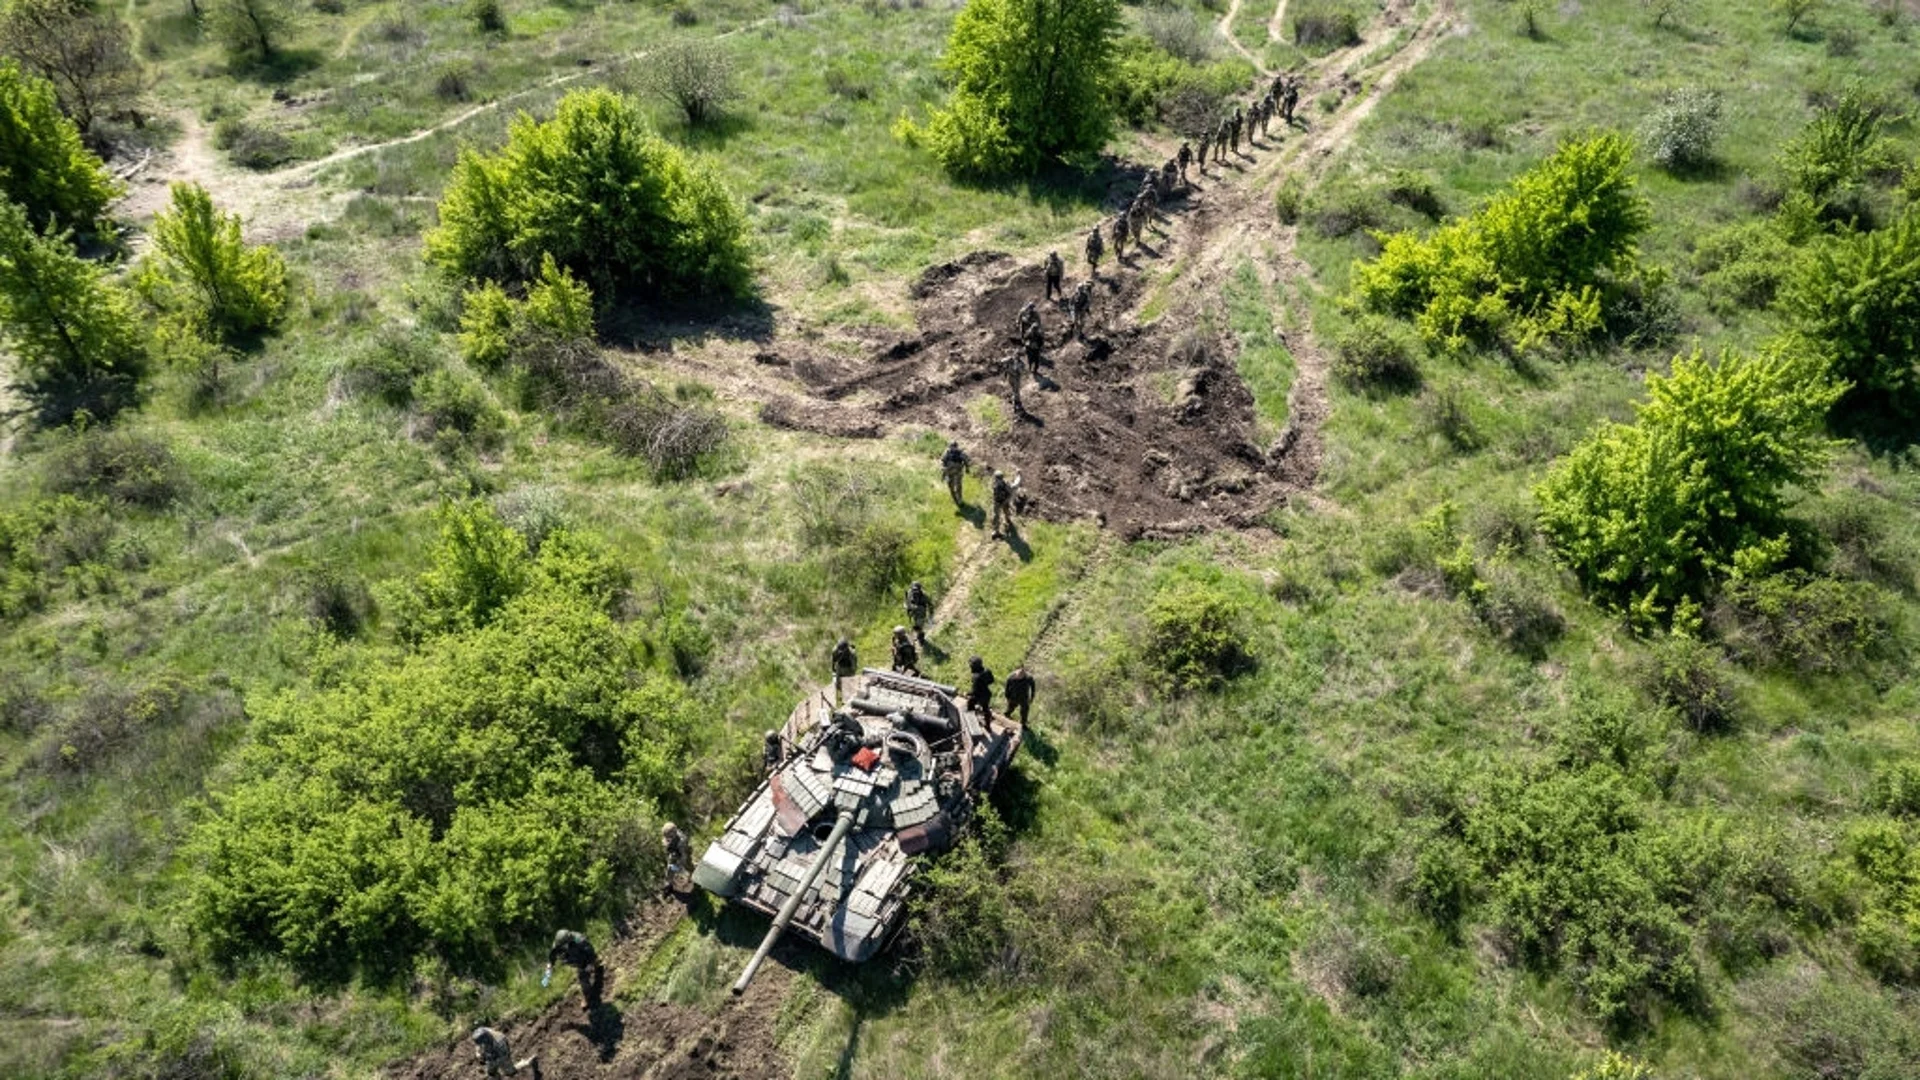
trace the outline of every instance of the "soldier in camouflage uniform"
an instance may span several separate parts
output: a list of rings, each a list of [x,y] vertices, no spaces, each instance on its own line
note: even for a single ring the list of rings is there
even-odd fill
[[[769,775],[778,770],[786,759],[786,749],[784,741],[777,730],[769,730],[764,733],[763,742],[763,773]]]
[[[510,1076],[515,1075],[522,1069],[532,1067],[537,1077],[538,1073],[537,1063],[538,1055],[516,1062],[513,1058],[507,1038],[501,1033],[489,1027],[481,1026],[475,1028],[470,1037],[474,1045],[478,1061],[485,1068],[487,1077]]]
[[[1044,263],[1045,287],[1045,298],[1049,301],[1066,298],[1063,286],[1064,264],[1056,251],[1050,251]]]
[[[1070,301],[1070,312],[1075,339],[1084,341],[1085,322],[1090,312],[1093,295],[1093,287],[1091,281],[1082,281],[1077,287]]]
[[[1187,171],[1193,160],[1193,150],[1189,142],[1183,140],[1175,159],[1177,166],[1180,186],[1184,187],[1188,185]]]
[[[1230,146],[1231,152],[1237,154],[1241,152],[1239,147],[1244,123],[1244,117],[1240,106],[1236,104],[1234,111],[1230,119]]]
[[[1136,196],[1127,213],[1127,227],[1134,237],[1137,247],[1143,246],[1145,234],[1149,213],[1142,196]]]
[[[1282,101],[1282,116],[1285,123],[1289,126],[1293,124],[1300,88],[1298,81],[1290,81],[1285,91]]]
[[[1098,224],[1090,230],[1085,242],[1085,255],[1089,268],[1089,277],[1096,277],[1099,263],[1104,253],[1104,243]]]
[[[1128,236],[1128,220],[1124,211],[1115,216],[1110,227],[1110,231],[1117,261],[1124,262],[1124,246]]]
[[[857,675],[859,670],[858,659],[854,648],[848,637],[842,636],[832,651],[831,660],[834,677],[834,690],[836,707],[840,704],[842,693],[842,680]],[[950,449],[957,449],[957,444],[950,444]],[[957,491],[957,483],[951,490]],[[956,493],[956,504],[959,501]]]
[[[916,638],[922,644],[926,643],[925,629],[931,619],[933,608],[930,598],[919,580],[911,582],[905,596],[903,607]]]
[[[1031,327],[1039,324],[1040,316],[1036,302],[1028,301],[1019,311],[1016,318],[1015,341],[1023,341],[1029,333]]]
[[[1228,159],[1228,144],[1232,126],[1230,116],[1223,116],[1219,124],[1215,139],[1216,147],[1216,162],[1224,164]]]
[[[1038,381],[1040,365],[1044,362],[1045,334],[1039,323],[1035,322],[1027,328],[1022,341],[1024,359],[1028,370]]]
[[[687,836],[673,823],[669,821],[663,825],[661,836],[665,855],[665,876],[662,892],[671,892],[680,876],[691,872],[692,864],[690,842]]]
[[[995,471],[992,486],[992,539],[1002,539],[1005,534],[1012,531],[1013,522],[1012,511],[1014,495],[1020,482],[1018,478],[1009,483],[1001,472]]]
[[[893,631],[891,642],[891,665],[894,672],[918,677],[920,673],[917,667],[918,653],[913,641],[904,626],[896,626]]]
[[[992,689],[995,679],[991,669],[987,668],[980,656],[974,656],[969,661],[970,681],[969,691],[966,701],[967,708],[985,718],[991,718],[991,701]]]
[[[550,948],[543,983],[550,978],[556,961],[562,962],[574,968],[583,996],[584,1006],[589,1012],[599,1005],[604,982],[605,972],[590,941],[582,933],[564,929],[557,932]]]
[[[1213,134],[1210,127],[1199,136],[1199,144],[1198,161],[1201,174],[1206,176],[1206,169],[1213,144]]]
[[[1001,362],[1002,370],[1008,382],[1011,402],[1016,416],[1027,416],[1021,396],[1021,391],[1025,376],[1025,362],[1021,353],[1008,353]]]
[[[942,475],[950,495],[956,506],[963,505],[962,489],[964,473],[968,460],[966,455],[957,442],[950,440],[940,459]]]
[[[1163,199],[1170,198],[1175,191],[1179,175],[1179,167],[1176,159],[1170,159],[1162,165],[1160,177],[1161,194]]]

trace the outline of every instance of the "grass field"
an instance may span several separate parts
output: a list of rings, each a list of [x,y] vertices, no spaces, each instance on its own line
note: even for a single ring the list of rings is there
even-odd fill
[[[706,387],[672,356],[624,355],[631,370],[728,416],[732,448],[691,480],[671,481],[489,388],[505,419],[497,445],[434,443],[413,411],[355,388],[366,358],[408,346],[451,358],[452,298],[419,260],[419,236],[461,145],[497,146],[513,111],[540,112],[574,85],[634,86],[646,51],[679,36],[723,36],[738,65],[743,101],[719,130],[689,135],[656,102],[655,123],[712,159],[749,206],[762,295],[781,331],[807,337],[910,320],[904,285],[928,265],[983,247],[1030,253],[1073,242],[1100,214],[1092,182],[1072,175],[1004,189],[957,186],[891,129],[936,103],[949,4],[693,3],[687,27],[664,4],[507,3],[507,36],[481,36],[455,3],[349,3],[336,15],[301,7],[299,37],[272,71],[231,66],[170,0],[129,3],[158,98],[186,119],[279,131],[291,163],[410,135],[519,94],[432,135],[323,166],[314,182],[345,210],[280,243],[298,284],[292,325],[234,367],[215,406],[174,371],[122,429],[166,448],[174,497],[101,512],[40,610],[0,618],[0,1074],[24,1077],[369,1076],[484,1019],[544,1008],[537,949],[519,946],[490,984],[425,970],[397,984],[320,985],[273,956],[219,964],[188,931],[184,840],[249,740],[249,701],[330,677],[314,606],[316,575],[372,590],[423,568],[443,501],[474,496],[539,505],[601,538],[633,575],[626,616],[683,651],[646,662],[679,675],[707,720],[683,800],[697,842],[722,826],[751,774],[760,733],[823,675],[832,640],[848,632],[869,663],[883,657],[902,575],[922,577],[938,599],[965,573],[966,597],[935,637],[934,674],[954,679],[975,652],[1004,672],[1025,658],[1042,680],[1028,752],[998,807],[1012,841],[980,862],[995,885],[977,913],[1007,947],[965,970],[801,967],[774,1026],[794,1076],[1571,1077],[1617,1048],[1671,1078],[1920,1076],[1915,990],[1863,964],[1847,842],[1888,763],[1920,761],[1920,689],[1912,664],[1920,614],[1920,454],[1845,444],[1820,489],[1795,495],[1843,575],[1876,583],[1892,628],[1871,654],[1823,672],[1777,657],[1722,662],[1737,721],[1704,735],[1655,702],[1647,673],[1663,647],[1592,604],[1534,533],[1531,485],[1599,419],[1623,418],[1675,351],[1757,345],[1777,328],[1771,312],[1711,304],[1694,253],[1710,231],[1759,216],[1781,149],[1827,97],[1851,86],[1888,105],[1887,137],[1908,164],[1920,149],[1919,9],[1884,23],[1869,5],[1828,0],[1791,36],[1762,4],[1694,0],[1667,27],[1625,0],[1539,6],[1535,39],[1510,0],[1457,2],[1457,30],[1383,99],[1307,198],[1297,249],[1313,275],[1270,285],[1253,264],[1233,267],[1202,316],[1232,341],[1267,437],[1286,425],[1299,333],[1339,339],[1352,263],[1379,249],[1365,229],[1321,228],[1326,207],[1361,208],[1378,229],[1431,226],[1381,193],[1386,176],[1423,175],[1449,216],[1467,213],[1572,132],[1638,128],[1666,91],[1688,84],[1720,90],[1727,121],[1717,168],[1685,179],[1637,165],[1654,216],[1642,253],[1671,272],[1675,330],[1666,340],[1525,363],[1488,353],[1423,355],[1420,387],[1381,394],[1334,384],[1317,500],[1273,511],[1265,529],[1129,544],[1087,523],[1028,522],[1020,560],[952,511],[933,469],[945,432],[840,441],[763,425],[722,344],[686,348],[714,376]],[[1423,852],[1513,775],[1540,789],[1604,766],[1623,792],[1609,851],[1683,851],[1711,867],[1668,902],[1688,928],[1697,994],[1648,994],[1618,1023],[1596,1017],[1584,977],[1599,963],[1519,948],[1501,888],[1567,871],[1548,851],[1485,876],[1450,923],[1423,904]],[[1175,690],[1151,662],[1151,602],[1193,589],[1234,609],[1250,664],[1217,689]],[[658,946],[624,993],[721,1012],[746,950],[684,921]],[[3,456],[0,507],[26,507],[60,490],[76,436],[22,433]],[[1495,618],[1450,591],[1437,562],[1459,540],[1508,613]],[[1233,33],[1271,68],[1306,61],[1247,7]],[[848,536],[893,538],[898,574],[868,579]],[[377,610],[360,649],[392,647]]]

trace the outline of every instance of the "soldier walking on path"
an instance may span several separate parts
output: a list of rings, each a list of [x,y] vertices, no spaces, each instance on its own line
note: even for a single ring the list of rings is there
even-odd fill
[[[916,676],[920,675],[917,665],[918,653],[913,641],[904,626],[896,626],[893,630],[891,642],[891,667],[894,672]]]
[[[1213,145],[1213,131],[1209,128],[1199,136],[1199,145],[1198,160],[1200,172],[1203,176],[1206,175],[1206,168]]]
[[[1180,185],[1185,188],[1188,184],[1187,171],[1193,160],[1193,150],[1189,142],[1183,140],[1180,146],[1175,159],[1177,166]]]
[[[857,675],[860,668],[854,647],[846,636],[842,636],[832,651],[831,660],[834,677],[834,692],[836,708],[841,704],[842,694],[842,680]]]
[[[905,595],[904,609],[917,640],[924,645],[926,641],[925,629],[931,619],[933,608],[930,598],[919,580],[912,581]]]
[[[1124,246],[1128,235],[1127,214],[1123,211],[1115,216],[1111,224],[1110,229],[1116,260],[1125,263]]]
[[[942,475],[949,493],[956,507],[963,506],[963,483],[964,473],[968,460],[966,455],[957,442],[950,440],[940,459]]]
[[[689,838],[673,823],[669,821],[662,827],[662,840],[665,856],[665,878],[662,893],[672,892],[680,877],[691,872],[692,858]]]
[[[489,1027],[481,1026],[474,1029],[471,1036],[479,1063],[483,1066],[487,1077],[510,1076],[517,1075],[521,1069],[530,1068],[538,1076],[537,1054],[521,1061],[514,1061],[507,1038],[501,1033]]]
[[[1230,147],[1231,153],[1240,154],[1240,142],[1244,121],[1244,117],[1240,107],[1236,104],[1235,109],[1229,121]]]
[[[1093,294],[1092,282],[1083,281],[1077,287],[1070,301],[1070,312],[1074,336],[1078,340],[1085,341],[1085,322],[1090,312]]]
[[[1018,666],[1009,675],[1004,684],[1004,690],[1007,702],[1007,715],[1011,718],[1017,711],[1020,724],[1025,725],[1028,721],[1028,715],[1035,693],[1035,681],[1023,666]]]
[[[1089,270],[1089,276],[1097,278],[1098,266],[1104,252],[1104,243],[1098,224],[1090,230],[1085,242],[1085,255]]]
[[[544,986],[551,978],[555,961],[562,962],[573,968],[583,995],[584,1006],[590,1013],[600,1003],[605,973],[593,947],[585,935],[576,931],[563,929],[557,932],[550,948],[543,980]]]
[[[1285,123],[1289,126],[1293,124],[1300,88],[1297,81],[1292,81],[1287,85],[1282,102],[1282,116]]]
[[[1215,134],[1215,159],[1217,163],[1224,164],[1227,160],[1229,135],[1231,130],[1231,117],[1223,117],[1220,121]]]
[[[975,656],[970,659],[969,667],[970,675],[970,687],[966,702],[968,708],[986,718],[991,718],[991,705],[992,689],[995,679],[991,669],[987,668],[981,657]]]
[[[1022,353],[1008,353],[1002,361],[1003,372],[1008,382],[1011,402],[1015,415],[1023,417],[1027,415],[1021,395],[1025,374],[1025,361]]]
[[[1018,476],[1010,484],[1002,472],[996,471],[993,478],[992,491],[992,538],[996,540],[1004,539],[1004,535],[1013,531],[1013,519],[1012,508],[1014,495],[1020,482]]]
[[[1033,327],[1039,324],[1041,318],[1036,302],[1028,301],[1019,311],[1016,318],[1015,341],[1024,341]]]
[[[1057,299],[1065,299],[1063,285],[1064,265],[1057,251],[1050,251],[1044,264],[1045,284],[1045,299],[1051,301]]]

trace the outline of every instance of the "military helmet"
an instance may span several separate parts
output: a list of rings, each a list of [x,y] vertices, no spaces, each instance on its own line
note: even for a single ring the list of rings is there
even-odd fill
[[[905,626],[901,625],[896,625],[892,631],[894,635],[903,635],[907,632]]]
[[[917,589],[922,588],[922,581],[915,579],[917,580],[912,581],[910,587]]]
[[[984,666],[982,658],[978,655],[971,657],[969,664],[970,670],[975,671],[980,671]]]
[[[664,823],[661,831],[663,837],[668,837],[678,831],[676,826],[673,822],[669,821]]]
[[[470,1037],[473,1042],[478,1043],[485,1042],[487,1029],[483,1026],[479,1026],[474,1029]]]
[[[773,743],[779,739],[779,735],[777,731],[769,729],[764,733],[764,740],[769,743]]]

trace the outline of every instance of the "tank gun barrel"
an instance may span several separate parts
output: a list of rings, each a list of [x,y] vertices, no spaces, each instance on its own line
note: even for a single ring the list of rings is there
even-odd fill
[[[832,830],[806,875],[790,895],[777,914],[767,934],[744,970],[732,987],[732,993],[737,996],[743,993],[770,951],[793,918],[798,908],[825,868],[854,823],[854,813],[844,810],[839,814]]]

